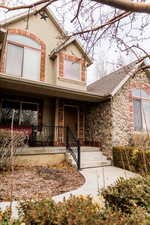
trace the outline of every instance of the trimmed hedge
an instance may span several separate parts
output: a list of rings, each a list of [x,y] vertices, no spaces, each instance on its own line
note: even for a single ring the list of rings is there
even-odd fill
[[[150,150],[143,150],[135,147],[127,146],[115,146],[117,147],[113,147],[113,160],[114,166],[116,166],[125,169],[130,170],[135,172],[148,173],[150,172]]]

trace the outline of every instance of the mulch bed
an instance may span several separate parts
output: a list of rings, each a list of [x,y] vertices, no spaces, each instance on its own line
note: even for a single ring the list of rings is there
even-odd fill
[[[34,167],[28,168],[22,167],[16,168],[13,175],[9,172],[0,172],[0,201],[10,201],[11,197],[11,188],[13,182],[13,201],[17,200],[21,200],[39,198],[43,198],[45,197],[58,195],[68,191],[76,189],[80,187],[85,181],[83,176],[75,169],[66,164],[64,164],[57,167]]]

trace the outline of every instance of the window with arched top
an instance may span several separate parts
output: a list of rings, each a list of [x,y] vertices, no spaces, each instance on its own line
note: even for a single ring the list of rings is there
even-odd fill
[[[16,34],[8,34],[7,41],[6,63],[6,73],[11,75],[14,76],[21,77],[34,80],[40,80],[40,73],[41,53],[41,45],[28,37],[22,35]]]
[[[150,94],[146,91],[142,89],[138,88],[136,88],[132,90],[133,104],[134,122],[134,128],[136,131],[145,130],[150,130]]]

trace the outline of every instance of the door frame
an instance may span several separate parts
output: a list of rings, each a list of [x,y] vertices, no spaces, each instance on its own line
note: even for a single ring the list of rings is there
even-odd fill
[[[80,109],[79,105],[78,105],[64,104],[64,125],[65,123],[65,107],[70,107],[78,109],[77,110],[77,138],[79,138],[79,109]]]

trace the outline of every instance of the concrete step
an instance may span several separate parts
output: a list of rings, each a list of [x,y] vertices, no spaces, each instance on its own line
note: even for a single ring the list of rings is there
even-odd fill
[[[84,163],[81,163],[81,169],[88,168],[93,168],[107,166],[111,166],[111,161],[109,160],[105,161],[92,161]]]
[[[81,152],[98,152],[99,150],[99,148],[97,147],[85,146],[81,146]]]
[[[103,153],[99,151],[94,151],[96,152],[81,152],[81,168],[92,168],[96,167],[109,166],[111,165],[111,160],[107,160],[107,157],[103,155]]]

